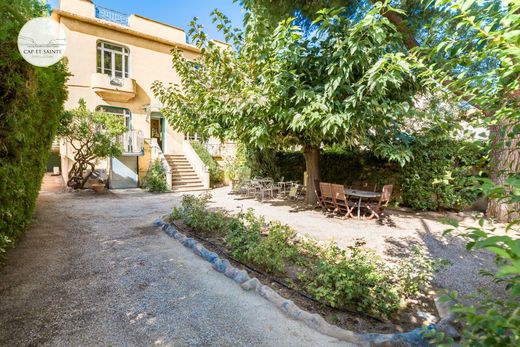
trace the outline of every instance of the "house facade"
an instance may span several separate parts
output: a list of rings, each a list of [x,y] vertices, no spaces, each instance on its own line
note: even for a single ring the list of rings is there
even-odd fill
[[[165,83],[179,83],[179,78],[173,69],[170,52],[174,48],[181,49],[186,59],[195,59],[199,53],[198,48],[186,43],[186,33],[181,29],[134,14],[128,15],[98,6],[89,0],[60,0],[59,7],[53,11],[52,17],[64,27],[67,37],[67,47],[65,55],[71,76],[68,82],[69,97],[65,105],[66,110],[76,108],[80,99],[84,99],[89,110],[101,110],[123,118],[128,131],[118,139],[123,146],[123,153],[120,157],[103,160],[98,163],[97,168],[106,172],[110,188],[131,188],[140,186],[153,160],[160,159],[167,172],[168,185],[175,191],[203,189],[209,187],[209,172],[191,146],[189,136],[173,129],[161,113],[161,105],[150,90],[154,81],[159,80]],[[60,144],[61,170],[65,180],[73,161],[74,152],[72,146],[61,139]],[[211,148],[215,148],[215,141],[211,141]]]

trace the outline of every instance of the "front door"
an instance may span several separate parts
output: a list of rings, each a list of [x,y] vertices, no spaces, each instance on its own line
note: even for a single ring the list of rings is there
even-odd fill
[[[154,112],[151,117],[150,126],[151,131],[150,136],[150,138],[154,138],[156,139],[159,146],[164,153],[164,117],[158,113]]]

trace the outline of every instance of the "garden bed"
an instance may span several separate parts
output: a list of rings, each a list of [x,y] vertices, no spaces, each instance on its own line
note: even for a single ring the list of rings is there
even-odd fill
[[[181,208],[174,209],[170,220],[180,231],[200,241],[207,248],[233,263],[237,267],[248,271],[251,275],[271,287],[284,297],[293,301],[301,308],[312,313],[318,313],[330,323],[357,332],[391,333],[407,331],[438,320],[433,297],[429,294],[428,283],[432,269],[423,259],[413,259],[407,264],[387,266],[376,256],[360,244],[356,244],[347,253],[332,245],[324,246],[298,236],[289,228],[278,223],[267,223],[261,218],[255,217],[251,211],[234,216],[220,210],[207,210],[205,199],[186,196]]]

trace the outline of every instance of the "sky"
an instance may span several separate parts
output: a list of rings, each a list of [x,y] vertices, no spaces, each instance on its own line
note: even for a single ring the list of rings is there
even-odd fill
[[[199,18],[200,24],[204,25],[205,31],[212,39],[224,40],[223,36],[216,28],[211,19],[210,14],[213,9],[217,8],[225,14],[232,22],[233,26],[238,27],[242,27],[243,12],[241,10],[239,3],[234,3],[233,0],[152,0],[147,1],[139,0],[94,0],[94,4],[127,14],[138,14],[145,17],[181,28],[188,32],[188,24],[195,16]],[[59,0],[46,0],[53,8],[57,8]]]

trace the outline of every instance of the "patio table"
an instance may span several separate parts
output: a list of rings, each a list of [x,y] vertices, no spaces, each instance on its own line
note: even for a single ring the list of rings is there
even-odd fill
[[[361,203],[363,198],[375,198],[380,197],[381,193],[371,191],[367,191],[350,189],[345,189],[345,194],[348,196],[352,196],[359,197],[358,207],[358,211],[357,216],[359,220],[360,218],[360,213]]]

